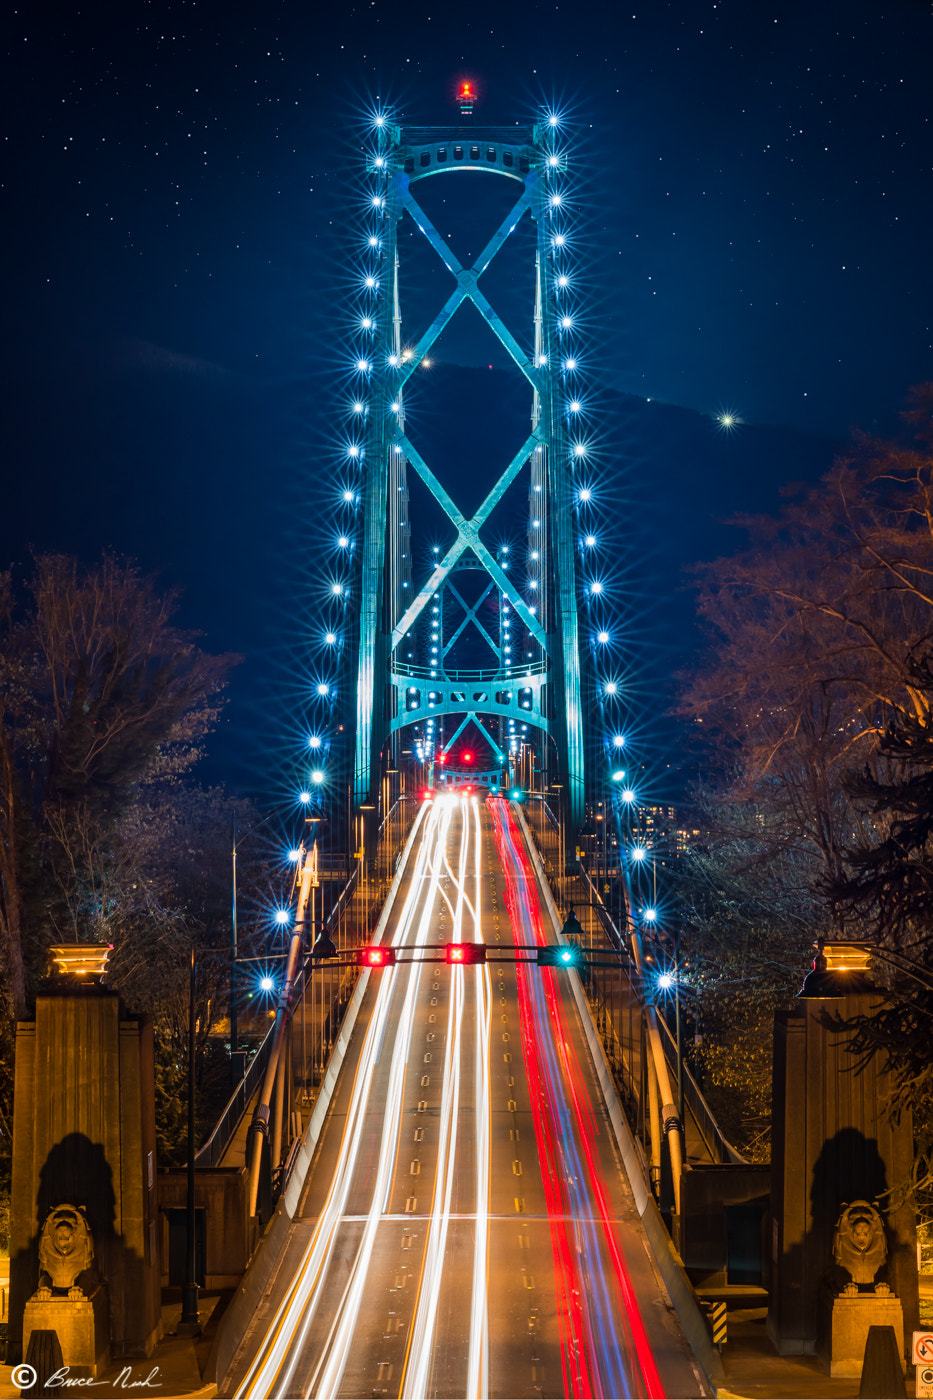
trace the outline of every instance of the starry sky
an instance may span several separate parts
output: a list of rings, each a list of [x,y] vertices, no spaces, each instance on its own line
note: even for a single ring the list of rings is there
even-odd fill
[[[4,22],[4,418],[0,566],[23,559],[29,548],[64,548],[92,557],[111,546],[184,590],[183,620],[204,630],[206,645],[247,654],[234,693],[226,762],[233,782],[256,774],[271,690],[285,706],[299,699],[290,659],[314,597],[315,503],[330,470],[328,452],[361,187],[361,147],[375,102],[389,106],[403,124],[454,124],[456,82],[469,76],[480,91],[474,125],[525,125],[547,104],[561,110],[577,176],[573,196],[588,297],[589,373],[608,404],[624,405],[630,470],[638,470],[639,532],[653,591],[670,595],[664,645],[674,666],[690,623],[679,591],[682,566],[730,547],[722,521],[737,510],[774,508],[782,481],[823,471],[853,427],[889,432],[909,384],[933,377],[929,56],[933,49],[933,11],[928,1],[746,4],[745,0],[558,4],[373,0],[358,4],[99,2],[8,6]],[[467,334],[446,347],[449,359],[483,369],[486,349]],[[730,410],[743,420],[734,434],[717,433],[716,416]]]

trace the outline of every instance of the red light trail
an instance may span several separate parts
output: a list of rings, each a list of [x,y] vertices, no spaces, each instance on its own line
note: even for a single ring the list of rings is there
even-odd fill
[[[517,975],[523,1053],[531,1091],[531,1105],[549,1217],[566,1394],[584,1400],[603,1395],[660,1397],[664,1394],[619,1241],[595,1147],[600,1132],[567,1026],[561,989],[551,968],[533,972],[519,965]],[[506,903],[515,942],[546,943],[535,877],[516,820],[504,801],[489,799],[498,856],[506,879]]]

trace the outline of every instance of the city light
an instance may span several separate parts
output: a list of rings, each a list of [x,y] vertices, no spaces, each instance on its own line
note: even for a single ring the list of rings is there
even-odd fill
[[[290,913],[286,910],[276,910],[274,917],[274,923],[281,926],[290,923]]]
[[[631,856],[634,861],[639,862],[645,860],[647,853],[646,847],[636,846],[631,849]]]

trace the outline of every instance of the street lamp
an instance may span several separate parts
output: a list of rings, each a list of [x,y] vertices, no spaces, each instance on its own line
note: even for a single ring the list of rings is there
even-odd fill
[[[182,1292],[182,1309],[178,1331],[183,1335],[193,1336],[201,1333],[198,1305],[199,1287],[196,1277],[195,1135],[195,1064],[196,1042],[195,1030],[196,992],[196,958],[195,945],[192,940],[190,951],[189,983],[188,1036],[186,1206],[186,1249],[185,1280]]]
[[[800,991],[797,995],[798,999],[826,999],[879,991],[870,978],[870,959],[875,958],[916,981],[929,990],[933,990],[933,978],[921,967],[901,954],[881,949],[870,943],[853,943],[846,941],[828,941],[821,938],[816,944],[817,955]]]
[[[672,972],[662,972],[658,978],[658,985],[664,992],[673,989],[675,1016],[676,1066],[677,1072],[677,1105],[678,1117],[682,1126],[684,1121],[683,1104],[683,1057],[680,997],[679,949],[675,941],[674,956],[674,966]]]

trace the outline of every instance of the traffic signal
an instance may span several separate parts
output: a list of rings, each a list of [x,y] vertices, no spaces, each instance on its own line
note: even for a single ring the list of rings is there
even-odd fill
[[[481,964],[486,963],[486,944],[468,943],[449,943],[445,945],[446,963],[454,965]]]
[[[583,953],[581,948],[571,945],[545,945],[538,948],[537,953],[538,966],[558,967],[567,969],[572,968],[580,969],[583,964]]]
[[[396,964],[396,950],[392,947],[381,945],[370,945],[356,950],[355,956],[357,964],[364,967],[380,968]]]

